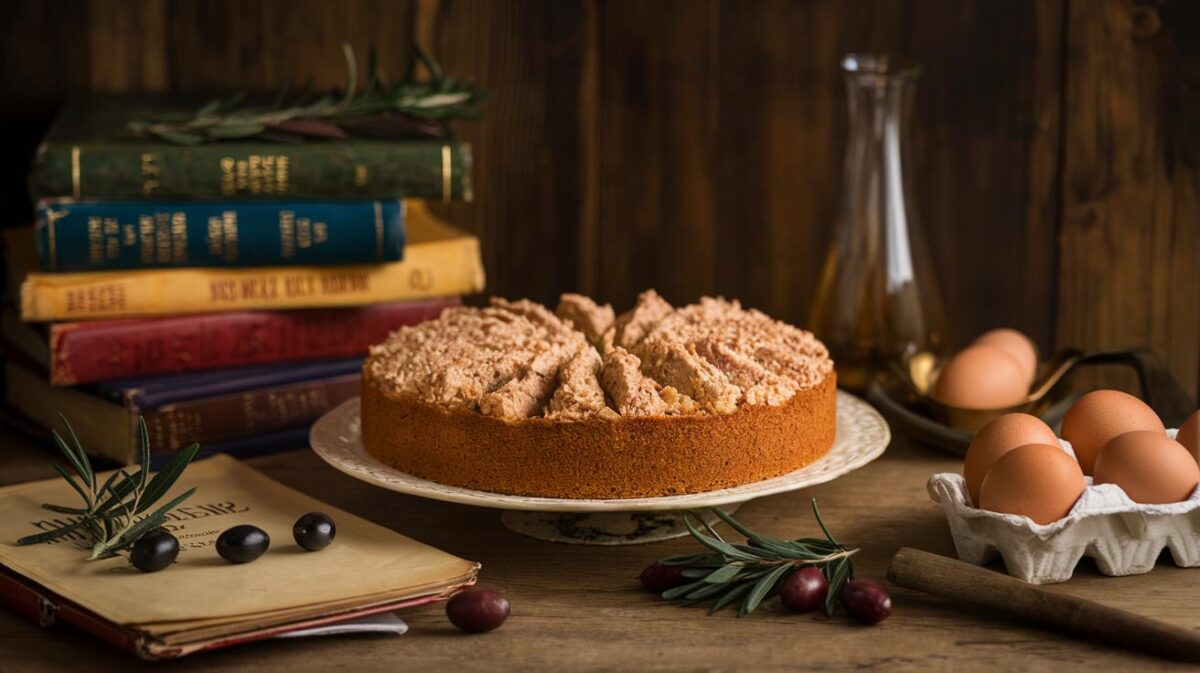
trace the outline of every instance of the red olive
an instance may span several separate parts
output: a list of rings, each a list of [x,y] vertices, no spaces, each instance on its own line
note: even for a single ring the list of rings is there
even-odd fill
[[[828,583],[822,571],[814,566],[804,566],[795,571],[783,581],[780,592],[780,598],[783,605],[796,612],[805,613],[823,608],[828,592]]]
[[[640,581],[645,588],[655,593],[659,593],[684,584],[688,580],[681,575],[685,566],[675,565],[667,565],[659,563],[654,563],[643,570],[640,576]]]
[[[846,583],[840,595],[840,602],[849,617],[866,624],[875,624],[882,621],[891,615],[892,609],[890,596],[885,588],[876,582],[860,579],[855,579]]]
[[[464,631],[472,633],[480,633],[492,630],[502,625],[510,614],[510,604],[499,592],[487,589],[472,588],[458,593],[446,603],[446,613],[452,624]]]

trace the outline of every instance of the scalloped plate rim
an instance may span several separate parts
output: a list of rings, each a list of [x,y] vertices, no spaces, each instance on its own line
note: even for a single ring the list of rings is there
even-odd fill
[[[360,397],[349,399],[325,414],[314,424],[310,432],[310,446],[315,453],[334,468],[358,480],[397,492],[453,503],[509,510],[552,512],[615,512],[668,511],[744,502],[753,499],[822,484],[869,464],[885,452],[891,437],[890,428],[878,411],[865,401],[845,391],[837,390],[837,433],[833,448],[818,461],[789,473],[758,482],[707,492],[646,498],[612,499],[572,499],[523,496],[489,492],[451,486],[417,477],[386,465],[366,452],[356,425],[359,420]],[[861,431],[859,437],[848,437],[849,424]],[[840,464],[825,466],[844,457],[848,459]]]

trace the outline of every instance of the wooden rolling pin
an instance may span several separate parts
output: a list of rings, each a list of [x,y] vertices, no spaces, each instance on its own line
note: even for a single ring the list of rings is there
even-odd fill
[[[1078,597],[1050,591],[1006,575],[950,558],[910,548],[901,548],[893,558],[886,575],[893,584],[1014,615],[1054,628],[1074,633],[1095,640],[1179,661],[1200,662],[1200,632],[1174,625]]]

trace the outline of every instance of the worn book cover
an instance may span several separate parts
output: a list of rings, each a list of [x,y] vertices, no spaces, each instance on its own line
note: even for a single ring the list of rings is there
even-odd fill
[[[7,403],[24,417],[45,428],[56,427],[60,411],[75,420],[80,433],[93,438],[87,448],[90,453],[127,465],[137,461],[138,417],[145,419],[152,447],[157,451],[170,452],[197,441],[205,445],[308,426],[324,413],[359,393],[361,360],[354,358],[281,365],[273,365],[123,380],[82,387],[51,387],[44,374],[13,360],[7,363],[2,376],[7,390],[21,391],[21,395],[10,395]]]
[[[9,271],[22,278],[19,291],[22,320],[35,322],[104,319],[240,311],[359,306],[380,303],[469,294],[483,290],[485,280],[479,238],[454,228],[432,214],[420,201],[409,202],[404,261],[366,265],[226,268],[185,268],[66,273],[39,273],[17,269]],[[21,245],[20,236],[8,234],[5,239],[9,245]]]
[[[109,200],[192,200],[423,197],[444,200],[471,200],[471,145],[440,139],[389,140],[358,138],[290,143],[255,140],[188,145],[132,137],[126,127],[129,122],[146,117],[194,110],[193,103],[156,95],[98,94],[69,100],[36,152],[30,178],[35,196]]]
[[[63,272],[153,268],[358,264],[402,260],[404,244],[404,202],[399,200],[318,201],[228,201],[206,202],[172,201],[79,201],[72,199],[43,199],[36,205],[37,260],[42,271]]]
[[[181,542],[181,551],[174,565],[158,573],[141,573],[123,557],[88,561],[80,539],[63,538],[56,542],[16,547],[17,538],[64,524],[65,517],[42,508],[41,503],[71,504],[78,497],[66,482],[56,479],[0,489],[0,509],[7,513],[0,522],[0,602],[44,623],[69,622],[147,658],[168,658],[274,635],[281,632],[444,598],[474,581],[480,565],[451,555],[288,488],[228,456],[217,456],[192,464],[166,498],[195,485],[197,492],[169,514],[167,527]],[[252,524],[265,530],[272,540],[268,552],[252,563],[234,565],[217,556],[214,543],[219,533],[238,524]],[[292,525],[301,514],[320,510],[334,519],[338,528],[334,544],[319,552],[305,552],[292,539]]]

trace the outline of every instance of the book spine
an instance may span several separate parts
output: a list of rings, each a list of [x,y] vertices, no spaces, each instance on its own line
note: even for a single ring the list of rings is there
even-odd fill
[[[19,575],[15,571],[0,568],[0,604],[42,627],[49,628],[62,623],[70,624],[102,640],[132,653],[137,653],[136,640],[132,632],[113,622],[102,618],[86,609],[71,603],[27,577]]]
[[[484,288],[484,272],[477,238],[465,236],[407,246],[404,261],[379,265],[326,267],[260,267],[244,269],[175,269],[93,273],[29,274],[21,285],[21,312],[23,321],[65,321],[196,313],[351,306],[476,293]]]
[[[167,450],[180,449],[193,442],[219,442],[309,425],[326,412],[360,392],[361,376],[357,373],[337,377],[171,404],[141,412],[148,428],[151,446]]]
[[[471,200],[471,152],[468,144],[433,141],[388,142],[384,141],[317,141],[299,144],[265,143],[216,143],[194,146],[178,146],[161,143],[44,143],[38,150],[32,171],[33,189],[38,196],[109,200],[229,199],[346,198],[416,197],[444,200]]]
[[[88,271],[147,268],[346,264],[401,260],[404,243],[403,201],[175,202],[79,202],[63,199],[39,201],[36,231],[39,266],[44,271]]]
[[[445,308],[461,303],[457,298],[442,298],[348,309],[265,312],[243,312],[142,320],[57,323],[50,325],[49,338],[51,384],[64,386],[116,379],[309,360],[357,357],[366,354],[370,345],[381,342],[394,329],[438,317]]]
[[[311,423],[298,427],[220,442],[211,442],[203,444],[196,453],[194,460],[198,460],[218,454],[225,454],[241,460],[302,448],[307,446]],[[150,464],[152,471],[162,470],[180,450],[152,453]]]

